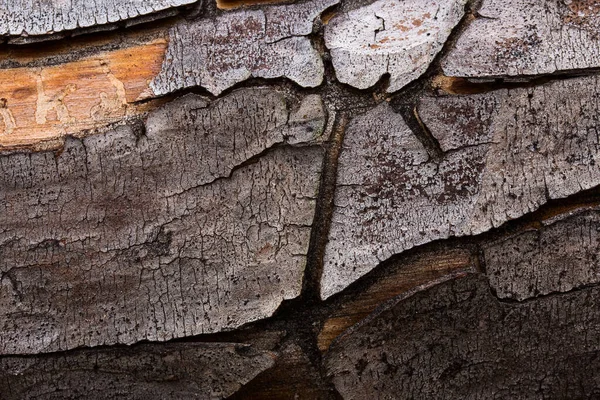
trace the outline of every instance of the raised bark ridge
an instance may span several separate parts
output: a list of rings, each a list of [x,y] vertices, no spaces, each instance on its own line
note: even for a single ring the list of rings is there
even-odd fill
[[[463,16],[466,0],[442,0],[430,1],[410,0],[406,1],[390,0],[379,0],[367,6],[335,16],[326,26],[325,35],[325,42],[330,51],[337,79],[341,82],[363,89],[371,87],[386,73],[390,73],[390,82],[387,92],[395,92],[420,76],[427,68],[441,49],[451,31]]]
[[[318,96],[307,96],[297,105],[280,93],[267,89],[244,89],[212,103],[197,95],[188,95],[154,112],[148,119],[146,135],[127,126],[81,140],[69,139],[60,155],[47,152],[1,156],[0,233],[1,272],[0,352],[5,353],[34,353],[69,349],[74,347],[168,339],[234,328],[244,323],[271,315],[283,299],[295,298],[300,291],[323,153],[320,146],[296,147],[319,143],[324,126],[324,112]]]
[[[304,3],[285,5],[270,6],[257,10],[228,13],[214,19],[206,19],[175,25],[168,34],[171,38],[161,73],[152,81],[151,86],[155,94],[159,95],[194,86],[202,86],[215,95],[234,85],[251,77],[268,78],[287,77],[303,87],[316,87],[323,81],[323,63],[320,56],[306,36],[312,32],[313,21],[327,8],[339,2],[339,0],[312,0]]]
[[[72,0],[68,1],[54,0],[1,0],[0,5],[0,36],[37,36],[113,23],[166,10],[171,8],[194,3],[198,0]]]
[[[555,82],[529,89],[502,90],[481,95],[421,99],[419,107],[420,116],[435,138],[439,138],[442,154],[437,158],[431,158],[426,149],[401,118],[386,103],[355,119],[348,128],[340,160],[334,213],[329,242],[327,246],[321,292],[324,298],[336,293],[392,255],[422,244],[447,237],[478,234],[535,210],[550,199],[562,198],[600,184],[600,144],[597,134],[600,124],[598,118],[600,87],[596,76]]]
[[[600,4],[592,0],[531,1],[525,0],[484,0],[477,17],[461,36],[443,64],[444,74],[452,76],[475,77],[531,75],[546,74],[568,70],[600,67],[600,37],[598,29],[600,22]]]

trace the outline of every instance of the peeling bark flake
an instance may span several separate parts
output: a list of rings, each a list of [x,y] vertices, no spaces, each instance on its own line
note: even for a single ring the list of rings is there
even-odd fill
[[[320,55],[306,36],[312,32],[313,21],[327,8],[340,0],[314,0],[303,3],[286,5],[267,6],[262,9],[227,13],[216,18],[181,23],[171,29],[169,35],[171,39],[169,44],[161,73],[152,81],[151,86],[157,96],[181,89],[201,85],[214,95],[218,95],[228,88],[251,77],[264,78],[286,77],[304,87],[315,87],[322,83],[324,67]]]
[[[198,0],[68,0],[0,0],[0,35],[11,36],[37,36],[114,23],[167,10],[172,8],[194,3]]]
[[[390,84],[387,91],[391,93],[400,89],[423,74],[440,50],[454,27],[463,17],[466,0],[440,0],[432,1],[410,0],[403,1],[395,0],[379,0],[372,4],[334,17],[326,24],[325,35],[326,45],[330,50],[337,78],[340,82],[362,89],[370,88],[386,73],[390,73]]]

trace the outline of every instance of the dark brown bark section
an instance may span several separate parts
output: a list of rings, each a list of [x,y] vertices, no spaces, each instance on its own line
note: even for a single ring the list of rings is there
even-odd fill
[[[592,209],[579,209],[565,215],[558,215],[527,231],[489,244],[484,250],[485,262],[491,285],[499,297],[520,300],[556,292],[565,292],[582,286],[599,283],[600,275],[600,262],[598,255],[600,248],[600,213],[597,207]]]
[[[425,398],[495,399],[500,398],[539,399],[594,398],[600,394],[600,377],[597,372],[600,367],[600,313],[597,306],[600,289],[595,287],[564,294],[545,297],[522,303],[510,303],[499,301],[492,293],[484,275],[471,275],[465,278],[446,282],[401,301],[378,313],[334,343],[326,359],[327,368],[338,390],[347,399],[396,398],[400,399]]]
[[[218,399],[228,397],[258,374],[274,365],[275,353],[258,350],[248,345],[224,343],[186,343],[182,344],[146,344],[129,348],[119,347],[95,350],[79,350],[67,353],[30,357],[5,357],[0,359],[0,392],[3,400],[47,399],[113,399],[120,398],[145,400],[154,399]]]

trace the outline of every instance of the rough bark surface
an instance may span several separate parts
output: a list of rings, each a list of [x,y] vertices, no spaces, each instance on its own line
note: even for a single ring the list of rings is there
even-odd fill
[[[1,0],[0,5],[0,35],[13,36],[32,36],[43,35],[118,22],[166,10],[171,8],[194,3],[198,0],[72,0],[68,1],[56,0]]]
[[[445,75],[469,77],[512,76],[546,74],[568,70],[600,67],[600,3],[594,0],[560,0],[542,1],[520,0],[484,0],[477,17],[461,36],[443,64]]]
[[[379,0],[370,5],[335,16],[326,26],[325,35],[325,42],[330,51],[337,79],[341,82],[363,89],[371,87],[385,74],[390,74],[390,82],[387,92],[395,92],[420,76],[427,68],[441,49],[451,31],[463,16],[466,0],[440,0],[424,2],[417,0],[402,1],[396,0]]]
[[[1,276],[0,352],[5,353],[34,353],[116,343],[131,343],[142,340],[163,340],[232,328],[271,315],[283,300],[299,295],[313,215],[322,154],[320,146],[292,147],[301,144],[318,143],[324,124],[324,112],[318,97],[308,96],[292,111],[281,93],[267,89],[245,89],[212,103],[196,95],[187,95],[150,115],[145,135],[127,125],[105,135],[69,140],[60,156],[47,152],[1,156],[0,232]]]
[[[187,398],[369,400],[374,398],[493,399],[600,398],[600,261],[600,4],[594,0],[95,0],[0,0],[0,399],[134,398],[143,400]]]
[[[178,24],[170,32],[171,41],[168,48],[161,73],[152,81],[151,86],[155,94],[159,95],[194,86],[202,86],[215,95],[234,85],[251,77],[270,78],[286,77],[303,87],[315,87],[323,81],[323,61],[306,36],[312,32],[313,22],[325,9],[337,3],[340,0],[313,0],[306,3],[272,6],[257,10],[228,13],[214,19],[208,19]]]
[[[327,369],[339,391],[345,399],[393,398],[398,399],[424,398],[499,399],[537,399],[594,398],[599,394],[600,376],[596,373],[600,367],[600,315],[596,304],[600,291],[597,287],[566,294],[551,296],[520,304],[500,302],[491,292],[486,277],[473,275],[466,278],[450,281],[396,303],[345,335],[332,346],[326,358]]]
[[[354,119],[348,128],[339,162],[339,170],[332,227],[326,251],[321,293],[324,298],[336,293],[392,255],[431,241],[450,237],[478,234],[535,210],[550,199],[559,199],[600,184],[600,120],[598,116],[600,91],[597,77],[587,77],[557,82],[529,89],[501,90],[480,95],[423,98],[418,106],[421,119],[439,141],[442,154],[431,158],[426,148],[404,121],[387,103]]]
[[[131,348],[118,348],[94,350],[79,350],[68,354],[24,357],[15,356],[0,358],[0,384],[3,400],[48,399],[96,399],[121,398],[145,400],[150,399],[222,399],[231,395],[261,372],[272,367],[275,361],[275,353],[257,350],[248,345],[221,343],[191,343],[189,344],[141,345]]]
[[[489,275],[490,284],[500,298],[515,299],[521,301],[529,298],[556,292],[566,292],[576,288],[600,282],[600,263],[598,256],[600,245],[600,215],[598,209],[576,211],[571,214],[558,216],[546,221],[538,228],[499,241],[488,246],[484,250],[486,269]]]

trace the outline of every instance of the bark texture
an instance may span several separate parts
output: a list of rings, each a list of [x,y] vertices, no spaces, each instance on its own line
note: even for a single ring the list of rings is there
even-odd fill
[[[35,36],[44,35],[83,28],[94,27],[126,20],[159,12],[180,6],[191,4],[198,0],[74,0],[70,1],[52,0],[1,0],[0,5],[0,35],[13,36]]]
[[[266,7],[261,10],[236,12],[224,15],[215,19],[203,19],[193,22],[179,24],[170,31],[171,40],[161,72],[153,81],[151,86],[155,94],[159,95],[194,86],[201,86],[216,95],[235,84],[251,77],[268,78],[286,77],[303,87],[315,87],[323,81],[323,64],[320,56],[306,36],[311,33],[314,19],[329,6],[336,4],[340,0],[312,0],[305,3]]]
[[[596,304],[599,294],[598,287],[567,294],[547,297],[520,304],[500,302],[491,292],[486,277],[472,275],[466,278],[447,282],[405,300],[400,300],[339,339],[327,355],[326,364],[338,391],[347,399],[391,398],[408,399],[422,397],[437,398],[488,399],[506,398],[535,399],[593,398],[597,396],[600,383],[598,353],[600,349],[600,317]]]
[[[598,257],[600,249],[600,215],[595,208],[590,210],[582,209],[567,215],[561,215],[546,221],[538,228],[527,231],[491,244],[483,250],[491,287],[500,298],[523,300],[556,292],[567,292],[575,288],[598,283],[600,279],[600,267]]]
[[[328,23],[325,33],[325,42],[330,51],[337,79],[341,82],[363,89],[371,87],[385,74],[390,74],[390,84],[386,91],[391,92],[397,91],[421,75],[439,52],[454,26],[460,21],[466,0],[440,0],[425,2],[414,0],[399,2],[395,0],[380,0],[370,5],[338,15]]]
[[[52,153],[17,154],[0,157],[2,174],[1,211],[2,296],[0,345],[2,353],[33,353],[144,340],[163,340],[234,328],[247,322],[270,316],[284,299],[296,297],[300,292],[322,156],[320,146],[294,147],[300,144],[318,143],[324,124],[324,112],[319,98],[308,95],[296,110],[289,110],[284,95],[268,89],[245,89],[212,103],[191,94],[159,109],[148,118],[146,133],[129,125],[99,136],[68,140],[60,157]],[[239,105],[250,101],[254,104],[240,112]]]
[[[596,0],[202,0],[0,0],[0,399],[358,399],[600,399],[600,318],[597,305],[600,294],[600,6]]]
[[[161,398],[178,399],[216,399],[228,397],[259,373],[273,366],[275,357],[273,353],[257,350],[248,345],[219,343],[194,343],[190,344],[141,345],[131,348],[118,348],[88,351],[77,351],[64,355],[54,355],[30,357],[7,356],[0,360],[0,384],[3,388],[2,398],[7,400],[84,398],[91,399],[123,398],[132,399],[157,399]]]
[[[339,169],[332,227],[326,253],[321,293],[326,298],[339,291],[392,255],[429,242],[450,237],[479,234],[535,210],[549,200],[562,198],[600,184],[600,143],[598,133],[600,122],[598,116],[600,92],[597,77],[585,77],[551,83],[537,87],[498,91],[470,96],[426,97],[420,101],[418,108],[420,118],[439,144],[439,151],[430,152],[397,112],[385,103],[353,120],[348,127],[339,161]]]
[[[455,49],[451,51],[443,65],[444,73],[451,76],[479,77],[532,75],[545,74],[568,70],[600,67],[600,38],[598,28],[600,21],[600,4],[594,0],[555,0],[542,2],[525,0],[484,0],[477,17],[458,40]]]

